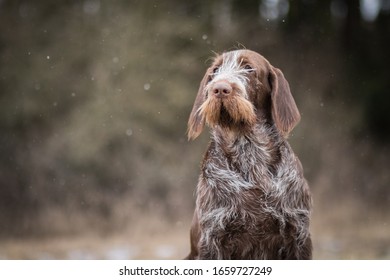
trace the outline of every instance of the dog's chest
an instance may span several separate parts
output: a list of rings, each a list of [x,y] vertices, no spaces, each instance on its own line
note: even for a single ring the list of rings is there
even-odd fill
[[[251,189],[267,190],[272,183],[273,177],[272,168],[270,163],[272,158],[271,154],[273,151],[265,145],[261,145],[244,139],[229,146],[227,145],[219,146],[218,143],[210,146],[202,168],[202,177],[208,187],[215,192],[225,196],[230,192],[232,195],[236,196]]]
[[[258,245],[267,233],[278,233],[278,222],[272,214],[272,202],[268,201],[268,190],[272,188],[274,178],[269,169],[269,152],[266,148],[253,145],[253,143],[246,142],[241,145],[236,145],[228,151],[211,146],[204,164],[200,183],[202,187],[198,189],[198,204],[202,244],[209,249],[213,247],[215,243],[222,244],[229,256],[240,247],[243,253],[253,249],[253,243]],[[228,258],[228,255],[215,258]]]

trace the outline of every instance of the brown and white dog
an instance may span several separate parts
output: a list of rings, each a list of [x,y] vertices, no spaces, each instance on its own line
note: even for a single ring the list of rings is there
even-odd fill
[[[211,128],[211,141],[202,163],[197,189],[196,207],[190,232],[191,242],[191,251],[186,259],[312,259],[312,245],[309,228],[311,197],[301,164],[286,140],[289,133],[300,120],[300,115],[290,91],[289,85],[280,70],[274,67],[262,56],[250,50],[235,50],[218,55],[202,80],[188,123],[188,137],[193,140],[201,133],[205,123]]]

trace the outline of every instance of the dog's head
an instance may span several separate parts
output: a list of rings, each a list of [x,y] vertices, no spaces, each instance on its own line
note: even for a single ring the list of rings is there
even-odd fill
[[[254,126],[256,122],[262,119],[276,126],[283,136],[287,136],[300,120],[300,115],[292,95],[287,81],[280,70],[272,66],[264,57],[257,53],[249,50],[237,50],[224,53],[215,57],[213,64],[208,68],[202,80],[188,123],[188,139],[194,139],[199,136],[203,129],[205,123],[211,127],[219,126],[226,129],[244,131]]]

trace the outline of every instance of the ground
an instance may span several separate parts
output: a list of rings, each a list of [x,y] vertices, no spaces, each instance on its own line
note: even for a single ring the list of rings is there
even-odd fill
[[[78,235],[50,236],[43,238],[8,239],[0,241],[0,259],[138,259],[182,259],[189,253],[189,233],[190,221],[167,225],[159,219],[147,219],[139,222],[137,227],[131,228],[112,234],[106,234],[87,232]],[[383,219],[366,219],[359,222],[350,222],[346,219],[338,219],[330,214],[321,216],[313,213],[312,226],[312,234],[314,246],[314,259],[390,259],[390,242],[389,238],[390,228],[390,223]]]

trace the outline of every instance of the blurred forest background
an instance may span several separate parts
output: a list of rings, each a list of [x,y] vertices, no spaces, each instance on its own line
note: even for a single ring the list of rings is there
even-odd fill
[[[201,79],[214,53],[243,47],[260,52],[275,66],[282,69],[289,82],[303,119],[290,136],[290,143],[302,162],[314,197],[312,228],[315,249],[313,257],[321,259],[390,259],[390,113],[390,0],[225,0],[205,1],[77,0],[55,1],[0,0],[0,258],[183,258],[189,250],[188,233],[194,205],[194,193],[201,159],[209,138],[207,130],[195,142],[187,142],[186,123]]]

